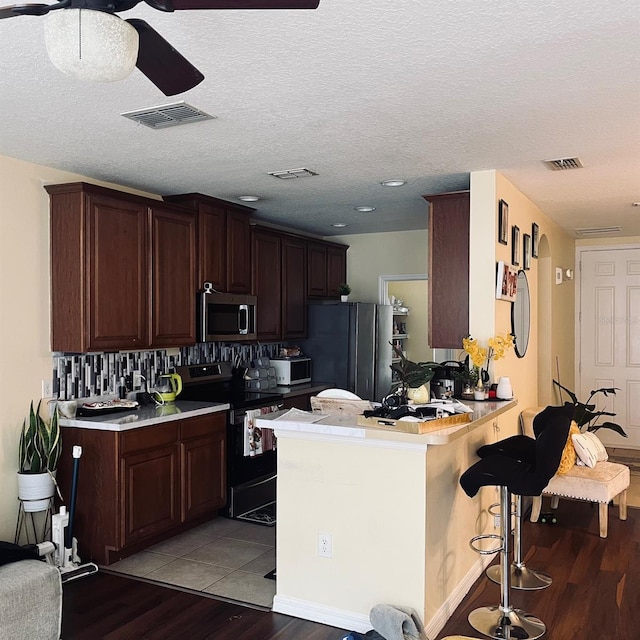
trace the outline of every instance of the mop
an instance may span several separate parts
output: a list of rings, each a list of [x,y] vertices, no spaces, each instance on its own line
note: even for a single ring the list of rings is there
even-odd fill
[[[77,551],[77,540],[73,535],[73,528],[77,490],[79,466],[79,460],[82,454],[82,447],[75,445],[72,452],[73,458],[73,469],[71,493],[71,498],[68,513],[65,506],[61,506],[58,513],[52,516],[52,528],[51,542],[44,542],[37,545],[40,556],[58,568],[61,574],[62,583],[90,575],[98,571],[98,566],[93,563],[82,563]]]

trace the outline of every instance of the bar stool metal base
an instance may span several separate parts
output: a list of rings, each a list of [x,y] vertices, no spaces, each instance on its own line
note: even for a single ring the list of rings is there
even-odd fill
[[[510,569],[510,582],[511,588],[519,590],[538,590],[546,588],[551,585],[552,579],[549,575],[543,572],[528,568],[523,565],[519,567],[515,564],[511,562]],[[486,571],[486,574],[489,579],[498,584],[501,584],[501,566],[498,564],[490,566]]]
[[[534,616],[517,609],[502,610],[499,606],[477,608],[469,614],[468,621],[475,630],[492,638],[499,640],[534,640],[542,636],[546,631],[546,626],[541,620]]]

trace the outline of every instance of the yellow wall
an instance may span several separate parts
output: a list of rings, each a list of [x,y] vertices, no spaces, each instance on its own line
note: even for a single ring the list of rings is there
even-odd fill
[[[1,402],[0,429],[0,539],[13,541],[18,508],[16,472],[18,468],[18,444],[21,425],[32,400],[37,403],[41,395],[42,380],[51,380],[52,364],[50,345],[49,201],[43,185],[76,181],[99,182],[75,174],[0,156],[0,352],[1,356],[0,377]],[[121,190],[140,193],[134,190],[116,187]]]

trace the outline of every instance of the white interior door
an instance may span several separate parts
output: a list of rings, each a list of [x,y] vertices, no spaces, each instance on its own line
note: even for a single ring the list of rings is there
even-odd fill
[[[596,432],[607,446],[640,449],[640,248],[634,248],[584,249],[580,251],[581,272],[580,283],[579,363],[577,392],[579,400],[586,401],[591,390],[603,387],[615,387],[619,389],[614,396],[605,397],[599,394],[597,400],[598,409],[612,411],[617,415],[610,420],[621,425],[627,433],[627,439],[608,429],[602,429]]]

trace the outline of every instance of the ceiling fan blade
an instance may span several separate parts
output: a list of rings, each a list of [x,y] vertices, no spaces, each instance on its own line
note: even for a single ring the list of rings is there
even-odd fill
[[[317,8],[319,4],[319,0],[170,0],[175,10],[209,9],[226,10],[263,9],[313,9]]]
[[[139,51],[136,65],[141,72],[167,96],[173,95],[184,92],[194,87],[204,80],[203,74],[197,69],[149,25],[145,21],[138,19],[128,19],[127,21],[135,28],[139,35]]]
[[[0,19],[8,18],[23,15],[44,15],[49,12],[52,5],[36,3],[32,4],[19,4],[0,7]]]

